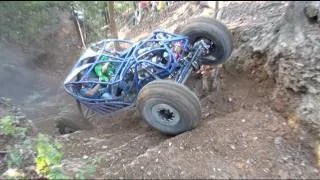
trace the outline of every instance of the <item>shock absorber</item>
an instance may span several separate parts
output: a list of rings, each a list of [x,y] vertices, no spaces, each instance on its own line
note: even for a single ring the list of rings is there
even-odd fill
[[[199,58],[204,52],[204,51],[210,47],[202,40],[197,43],[196,43],[194,47],[195,53],[190,53],[193,55],[189,56],[189,58],[191,57],[190,63],[183,69],[179,79],[178,82],[181,82],[183,85],[185,82],[191,74],[194,69],[195,71],[200,69]]]

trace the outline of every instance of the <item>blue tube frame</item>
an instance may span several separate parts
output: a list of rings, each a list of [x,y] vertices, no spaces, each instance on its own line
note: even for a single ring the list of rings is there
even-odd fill
[[[97,42],[89,48],[91,48],[102,44],[102,47],[97,54],[93,62],[85,69],[85,73],[81,79],[77,81],[70,80],[64,83],[64,87],[66,92],[85,105],[89,108],[99,113],[108,113],[116,111],[135,103],[137,93],[130,100],[124,101],[123,99],[115,98],[111,99],[111,100],[87,98],[81,95],[75,89],[76,85],[80,86],[84,83],[92,83],[104,85],[118,86],[121,84],[124,86],[129,85],[124,81],[124,77],[131,71],[133,71],[133,85],[130,87],[122,88],[125,94],[131,91],[135,88],[135,92],[139,92],[145,83],[151,82],[150,78],[157,79],[165,79],[180,68],[175,80],[179,83],[182,83],[192,65],[192,62],[197,56],[192,57],[190,61],[183,61],[188,63],[182,66],[178,62],[182,59],[176,59],[169,45],[178,42],[182,42],[183,46],[182,52],[185,53],[189,50],[189,42],[188,37],[163,31],[154,31],[149,37],[141,41],[134,43],[128,40],[112,39],[107,39]],[[101,82],[90,80],[86,80],[97,64],[107,62],[113,62],[119,65],[118,66],[114,75],[108,82]],[[166,66],[162,66],[151,61],[151,59],[143,59],[144,56],[156,51],[163,51],[167,52],[169,58]],[[118,57],[111,55],[110,52],[102,52],[105,50],[107,43],[115,43],[120,42],[131,44],[131,46],[121,53]],[[148,73],[147,67],[152,67],[157,70],[157,72],[149,75],[149,82],[144,79],[138,79],[138,67],[145,65],[141,68]],[[160,48],[152,48],[138,55],[138,51],[144,48],[151,47],[146,45],[149,43],[160,43]],[[84,60],[81,56],[75,64],[69,74],[69,75],[78,68],[83,65]],[[103,55],[109,58],[108,60],[99,60],[102,55]],[[159,35],[165,36],[165,38],[158,38]],[[196,51],[200,51],[199,47]]]

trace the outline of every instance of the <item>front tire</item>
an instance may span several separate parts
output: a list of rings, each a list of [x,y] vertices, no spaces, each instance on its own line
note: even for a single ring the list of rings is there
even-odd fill
[[[185,86],[174,81],[168,80],[156,80],[149,83],[141,89],[138,96],[137,105],[138,110],[142,116],[143,119],[152,127],[166,134],[171,135],[176,135],[190,130],[194,128],[199,124],[201,116],[201,106],[199,100],[194,93]]]

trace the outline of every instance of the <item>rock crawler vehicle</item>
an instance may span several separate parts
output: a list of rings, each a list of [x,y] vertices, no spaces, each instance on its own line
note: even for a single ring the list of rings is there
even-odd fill
[[[67,93],[75,98],[80,108],[81,113],[85,114],[84,107],[91,112],[105,114],[116,112],[127,108],[136,106],[139,113],[148,125],[168,135],[176,135],[193,129],[199,124],[201,117],[201,106],[199,100],[195,94],[184,84],[192,72],[197,71],[203,65],[216,65],[224,63],[230,56],[233,50],[232,37],[230,32],[225,25],[212,18],[200,17],[191,20],[184,26],[174,33],[170,33],[163,31],[153,31],[149,37],[137,42],[131,42],[126,40],[112,39],[103,40],[92,45],[83,53],[67,76],[64,82],[64,87]],[[79,93],[84,84],[100,85],[100,91],[108,94],[107,98],[102,97],[96,98],[86,97]],[[95,67],[105,63],[109,63],[106,79],[102,80],[95,74]]]

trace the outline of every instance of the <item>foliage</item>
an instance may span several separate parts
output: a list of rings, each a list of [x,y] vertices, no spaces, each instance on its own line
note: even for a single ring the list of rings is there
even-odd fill
[[[30,139],[26,139],[22,144],[17,144],[12,148],[13,147],[9,147],[8,152],[5,157],[8,168],[15,169],[17,168],[18,169],[24,166],[30,165],[28,160],[32,160],[33,158],[33,144],[31,140]]]
[[[10,169],[11,168],[15,167],[20,168],[23,161],[23,157],[19,150],[18,149],[14,149],[9,151],[6,158],[7,158],[7,165]]]
[[[85,31],[87,39],[86,40],[87,43],[95,42],[102,39],[107,38],[106,35],[107,35],[106,30],[102,28],[107,24],[108,8],[108,4],[104,1],[73,1],[72,4],[75,10],[83,11],[84,15],[84,22],[86,31]],[[115,11],[115,15],[117,18],[123,14],[125,12],[130,12],[134,10],[133,3],[133,1],[115,1],[114,4]]]
[[[12,1],[7,1],[0,3],[0,18],[0,29],[0,33],[2,37],[11,41],[26,44],[41,45],[41,40],[39,35],[45,25],[54,25],[58,23],[60,10],[66,10],[71,12],[72,8],[82,11],[84,14],[85,19],[84,19],[86,38],[86,42],[94,42],[106,37],[106,30],[101,28],[106,25],[107,9],[107,5],[106,1],[22,1],[18,2]],[[122,16],[123,12],[130,12],[134,10],[133,1],[119,1],[114,3],[116,17]]]
[[[106,2],[102,1],[74,1],[72,4],[75,10],[78,10],[83,12],[84,16],[84,23],[86,26],[86,31],[85,31],[87,39],[86,41],[89,42],[94,42],[104,38],[105,36],[105,31],[100,29],[107,24],[104,16],[106,11]]]
[[[115,11],[116,15],[120,15],[125,12],[132,12],[134,10],[133,1],[115,1],[114,3]]]
[[[76,173],[76,179],[85,179],[89,177],[92,177],[93,175],[96,171],[97,164],[101,162],[102,159],[100,158],[97,159],[96,159],[90,164],[87,163],[89,162],[85,162],[84,168],[80,169],[80,171]]]
[[[58,142],[51,143],[49,137],[45,135],[41,134],[39,134],[37,138],[36,151],[37,156],[35,160],[36,164],[36,169],[38,173],[47,177],[50,179],[64,179],[68,177],[63,174],[63,173],[61,169],[61,163],[63,154],[58,150],[62,147],[61,146]]]
[[[55,11],[56,8],[61,9],[67,9],[69,2],[65,1],[23,1],[19,2],[11,1],[5,1],[0,3],[0,21],[0,33],[4,36],[1,36],[12,41],[17,42],[28,44],[31,43],[35,44],[40,43],[39,34],[41,29],[44,25],[53,24],[58,21],[58,12]]]
[[[11,116],[6,116],[0,119],[0,132],[2,132],[2,134],[9,136],[25,136],[26,130],[28,129],[20,127],[16,127],[15,123],[14,122],[14,118]]]

